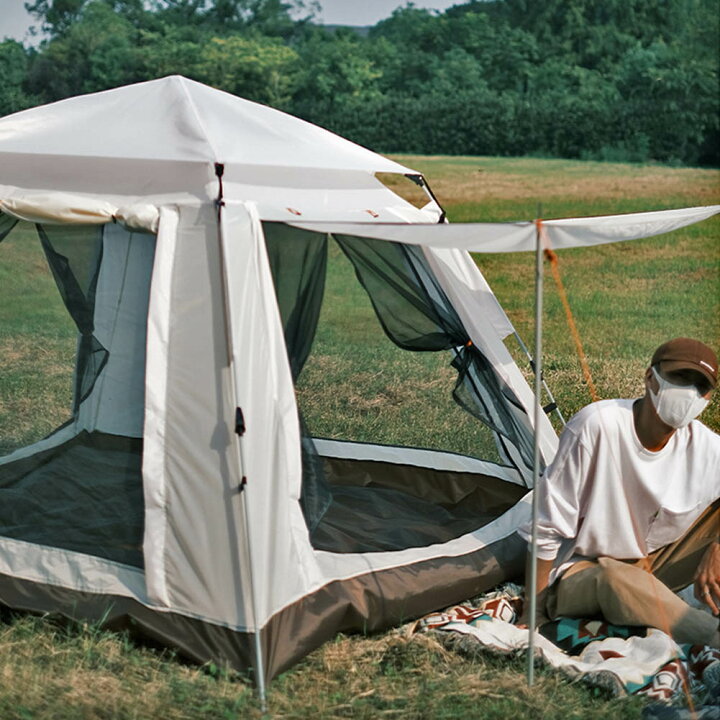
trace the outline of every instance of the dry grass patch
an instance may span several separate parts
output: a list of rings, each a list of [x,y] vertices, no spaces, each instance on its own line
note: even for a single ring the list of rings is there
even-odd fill
[[[686,198],[694,205],[710,204],[716,201],[720,184],[720,172],[712,169],[670,168],[661,166],[555,160],[544,160],[529,158],[506,158],[423,156],[404,156],[392,156],[398,162],[417,169],[424,174],[442,204],[448,205],[493,200],[537,200],[573,197],[597,200],[612,200],[630,198],[657,198],[659,203],[664,198]]]
[[[251,689],[231,677],[213,677],[202,669],[181,664],[171,655],[164,656],[135,646],[125,636],[102,632],[95,626],[84,624],[57,625],[47,620],[28,616],[11,618],[0,634],[0,675],[3,691],[0,695],[0,716],[5,720],[104,720],[110,718],[162,718],[168,720],[222,719],[252,716],[256,705]]]
[[[445,647],[437,634],[409,635],[407,626],[374,638],[340,636],[316,651],[291,673],[284,675],[272,687],[270,698],[271,715],[277,718],[361,718],[396,717],[435,720],[446,718],[481,718],[490,720],[512,717],[526,717],[564,720],[571,718],[639,717],[640,702],[636,700],[612,700],[602,693],[583,686],[572,685],[562,676],[539,667],[536,685],[529,690],[524,677],[524,662],[522,658],[501,658],[481,652],[462,655]]]

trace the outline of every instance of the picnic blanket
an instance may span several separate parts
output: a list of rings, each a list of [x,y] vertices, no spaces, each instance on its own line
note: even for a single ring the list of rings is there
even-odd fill
[[[720,651],[706,646],[677,644],[667,634],[652,628],[618,626],[592,619],[560,618],[543,626],[535,636],[535,656],[571,677],[606,689],[613,695],[643,695],[654,701],[670,702],[691,693],[696,706],[719,702],[720,676]],[[418,621],[414,630],[421,632],[436,631],[446,647],[467,653],[521,654],[527,651],[528,630],[514,625],[522,610],[521,587],[507,584],[498,591],[425,617]]]

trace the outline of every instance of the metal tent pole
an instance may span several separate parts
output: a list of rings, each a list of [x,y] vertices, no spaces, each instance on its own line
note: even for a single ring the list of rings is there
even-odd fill
[[[253,635],[257,689],[261,707],[261,711],[263,714],[267,712],[267,696],[266,691],[264,662],[260,634],[260,629],[257,616],[257,601],[253,579],[252,559],[250,553],[250,539],[248,525],[249,520],[247,503],[244,493],[241,499],[243,507],[246,547],[248,552],[248,562],[251,598],[252,598],[253,623],[255,627],[255,631]]]
[[[556,413],[563,426],[566,424],[564,417],[549,387],[543,378],[541,378],[543,388],[547,396],[554,407],[552,411]],[[534,372],[535,372],[535,362],[529,350],[522,339],[517,330],[513,330],[513,333],[519,346],[524,353]]]
[[[237,490],[243,513],[243,537],[248,573],[248,580],[252,613],[253,645],[257,689],[263,715],[267,712],[267,699],[265,679],[265,669],[260,634],[260,629],[257,610],[258,606],[254,577],[250,534],[249,529],[249,518],[243,446],[243,438],[245,431],[245,422],[241,408],[237,406],[235,419],[236,457],[241,480]],[[223,230],[223,211],[224,207],[222,178],[225,167],[217,162],[215,168],[219,183],[219,194],[216,202],[217,214],[217,221],[226,335],[226,346],[228,357],[228,365],[231,369],[229,375],[232,397],[237,401],[237,389],[234,368],[232,305],[230,297],[226,242]]]
[[[527,681],[530,687],[534,682],[534,659],[537,601],[537,526],[538,500],[537,490],[540,472],[540,444],[539,429],[542,410],[541,403],[542,381],[542,327],[543,285],[543,258],[541,237],[542,233],[541,208],[539,208],[536,223],[535,303],[535,376],[534,441],[532,515],[532,531],[531,535],[529,588],[526,588],[526,597],[529,597],[530,604],[528,627]]]

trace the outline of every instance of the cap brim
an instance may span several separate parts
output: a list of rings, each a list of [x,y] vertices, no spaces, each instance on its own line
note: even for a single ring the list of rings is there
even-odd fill
[[[696,371],[702,374],[709,382],[712,389],[715,389],[717,385],[717,379],[701,364],[685,360],[660,360],[664,370],[666,369],[670,371],[684,369],[688,369]]]

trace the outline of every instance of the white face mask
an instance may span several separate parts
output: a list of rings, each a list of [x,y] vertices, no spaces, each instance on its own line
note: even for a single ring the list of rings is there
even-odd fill
[[[658,392],[654,393],[650,388],[651,398],[656,411],[661,420],[670,426],[677,429],[688,425],[692,420],[700,415],[710,401],[704,398],[694,385],[684,386],[671,383],[661,377],[653,366],[653,372],[659,384]]]

